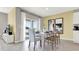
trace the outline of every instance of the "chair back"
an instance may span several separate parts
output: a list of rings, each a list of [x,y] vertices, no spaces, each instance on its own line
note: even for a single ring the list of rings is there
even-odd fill
[[[34,29],[29,29],[29,39],[30,41],[34,41],[35,40],[35,36]]]
[[[40,32],[35,32],[34,29],[29,29],[29,40],[32,41],[37,41],[41,40],[41,37]]]
[[[40,37],[41,35],[39,31],[36,31],[35,33],[35,37]]]
[[[49,31],[50,36],[54,36],[54,32],[53,31]]]
[[[48,38],[49,36],[49,32],[47,30],[44,35],[45,38]]]

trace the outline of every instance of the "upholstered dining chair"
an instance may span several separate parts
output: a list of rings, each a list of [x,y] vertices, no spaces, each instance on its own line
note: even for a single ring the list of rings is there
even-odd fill
[[[49,32],[47,30],[44,35],[44,47],[45,45],[45,41],[49,41],[47,42],[49,45],[50,35],[49,37]]]
[[[35,39],[38,41],[40,41],[40,47],[42,47],[42,42],[41,35],[40,31],[35,31]]]
[[[54,35],[56,40],[56,45],[60,44],[60,33],[58,31],[54,33],[56,34]]]
[[[48,44],[52,44],[52,49],[53,49],[57,46],[60,41],[60,36],[58,32],[54,33],[56,32],[51,31],[47,31],[46,33],[45,31],[45,36],[44,45],[45,47],[45,42],[48,42]]]
[[[48,44],[52,44],[52,50],[54,48],[54,44],[55,44],[53,35],[52,34],[50,31],[46,31],[48,32],[45,32],[45,36],[44,45],[45,48],[45,42],[48,42]]]
[[[50,36],[51,40],[50,41],[52,44],[52,48],[56,47],[56,40],[57,42],[55,34],[53,31],[49,31]]]
[[[53,40],[55,47],[59,47],[58,46],[60,42],[60,33],[57,31],[53,31],[55,32],[51,32],[51,40]]]
[[[36,34],[34,30],[35,29],[29,29],[29,43],[28,47],[30,47],[32,41],[33,43],[34,41],[34,45],[33,49],[35,50],[37,42],[38,41],[40,41],[40,46],[42,46],[41,43],[42,45],[41,40],[40,34]]]

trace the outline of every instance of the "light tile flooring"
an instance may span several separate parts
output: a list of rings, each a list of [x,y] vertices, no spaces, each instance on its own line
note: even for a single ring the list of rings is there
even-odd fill
[[[41,48],[39,45],[39,41],[36,47],[36,51],[79,51],[79,44],[76,44],[71,41],[63,40],[61,40],[61,42],[58,47],[57,47],[54,49],[50,48],[52,47],[47,44],[46,44],[45,48]],[[9,44],[5,43],[1,38],[0,41],[0,51],[33,51],[33,43],[32,43],[30,48],[28,48],[28,40],[25,40],[25,42],[23,42],[15,44]]]

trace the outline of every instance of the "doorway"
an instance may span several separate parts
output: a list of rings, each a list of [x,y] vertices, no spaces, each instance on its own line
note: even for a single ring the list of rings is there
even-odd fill
[[[29,39],[29,28],[31,28],[32,30],[33,26],[33,21],[30,20],[26,20],[25,29],[25,38],[26,40]]]
[[[22,19],[21,24],[22,22],[21,34],[23,41],[29,39],[29,35],[28,30],[29,28],[33,29],[34,28],[36,30],[40,31],[41,27],[40,28],[41,23],[40,25],[41,19],[42,18],[37,17],[39,18],[35,18],[27,17],[26,13],[22,12],[21,13],[21,17]]]
[[[24,34],[25,40],[29,39],[29,28],[32,29],[34,29],[36,31],[40,31],[40,20],[34,19],[26,19],[24,23],[25,23],[24,26]]]

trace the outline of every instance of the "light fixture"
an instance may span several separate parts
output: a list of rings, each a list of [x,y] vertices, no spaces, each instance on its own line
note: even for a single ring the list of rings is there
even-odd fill
[[[45,8],[47,10],[50,8]]]

